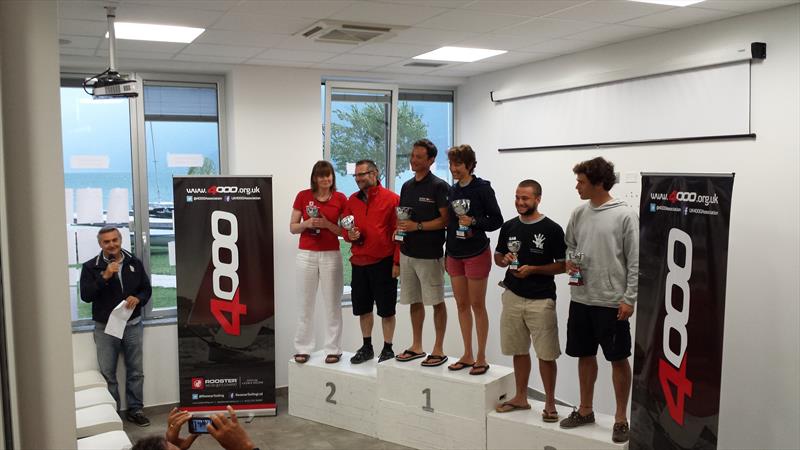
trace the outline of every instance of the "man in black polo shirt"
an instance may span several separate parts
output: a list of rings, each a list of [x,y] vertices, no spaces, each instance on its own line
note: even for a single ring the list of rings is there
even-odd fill
[[[503,310],[501,316],[501,346],[503,354],[513,355],[516,386],[516,396],[497,406],[497,412],[508,412],[521,409],[531,409],[527,399],[527,389],[531,366],[529,351],[531,340],[538,359],[538,363],[546,398],[542,419],[546,422],[556,422],[558,418],[554,395],[557,367],[555,361],[560,354],[557,319],[555,307],[556,293],[554,275],[564,273],[566,247],[563,230],[558,224],[541,214],[538,210],[542,192],[540,184],[533,180],[524,180],[516,187],[515,206],[519,216],[504,223],[500,231],[494,259],[499,267],[508,267],[503,283],[506,289],[502,295]]]
[[[398,361],[405,362],[426,356],[422,344],[422,333],[425,314],[425,305],[433,306],[434,311],[435,341],[431,354],[422,362],[422,366],[437,366],[442,364],[448,359],[442,350],[447,318],[444,300],[444,267],[443,248],[448,207],[447,198],[449,185],[432,173],[430,168],[435,161],[438,149],[429,139],[420,139],[413,144],[410,160],[411,167],[414,172],[414,177],[403,184],[400,197],[400,207],[411,207],[411,217],[407,220],[398,220],[398,232],[405,233],[401,246],[400,265],[400,303],[410,305],[413,339],[412,346],[396,357]]]

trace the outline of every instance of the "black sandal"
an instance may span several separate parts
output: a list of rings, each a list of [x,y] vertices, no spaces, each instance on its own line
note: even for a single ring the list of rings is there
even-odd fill
[[[430,354],[421,364],[422,366],[427,367],[434,367],[439,366],[443,364],[447,361],[448,357],[445,355],[436,355]]]
[[[303,364],[307,362],[310,358],[310,354],[295,354],[294,356],[294,360],[296,363]]]
[[[326,356],[325,361],[326,364],[334,364],[339,362],[342,355],[343,354],[330,354]]]

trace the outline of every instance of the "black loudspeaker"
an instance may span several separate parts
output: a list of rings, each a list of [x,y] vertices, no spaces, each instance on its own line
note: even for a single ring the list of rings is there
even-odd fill
[[[760,42],[751,42],[751,54],[753,59],[760,59],[762,60],[766,58],[766,43]]]

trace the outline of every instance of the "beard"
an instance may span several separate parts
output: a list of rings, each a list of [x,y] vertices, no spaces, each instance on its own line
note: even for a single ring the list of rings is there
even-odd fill
[[[537,210],[537,206],[533,206],[529,208],[520,213],[520,215],[525,216],[529,216],[534,214]]]

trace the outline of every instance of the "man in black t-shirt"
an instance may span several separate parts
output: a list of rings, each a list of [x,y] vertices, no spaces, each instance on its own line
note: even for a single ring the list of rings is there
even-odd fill
[[[443,347],[447,316],[444,300],[444,270],[443,249],[448,207],[447,198],[449,185],[429,171],[437,154],[436,146],[428,139],[421,139],[413,144],[410,161],[415,176],[402,185],[399,206],[410,208],[411,217],[405,220],[398,219],[398,234],[402,236],[400,263],[400,303],[410,305],[413,339],[410,347],[396,357],[397,361],[406,362],[426,356],[422,344],[422,333],[426,305],[432,306],[434,311],[435,342],[431,354],[422,362],[422,366],[439,366],[447,360]]]
[[[531,366],[529,350],[532,341],[539,363],[539,369],[546,397],[542,419],[546,422],[557,422],[558,416],[555,406],[556,360],[560,354],[557,319],[555,307],[556,293],[554,275],[564,273],[566,247],[563,230],[558,224],[541,214],[538,210],[542,192],[540,184],[533,180],[524,180],[516,187],[515,206],[519,216],[504,223],[500,230],[495,256],[495,263],[501,267],[508,267],[503,283],[506,289],[502,295],[503,310],[501,316],[501,345],[503,354],[512,355],[515,374],[516,392],[514,397],[496,407],[496,412],[508,412],[521,409],[531,409],[527,399],[527,389]]]

